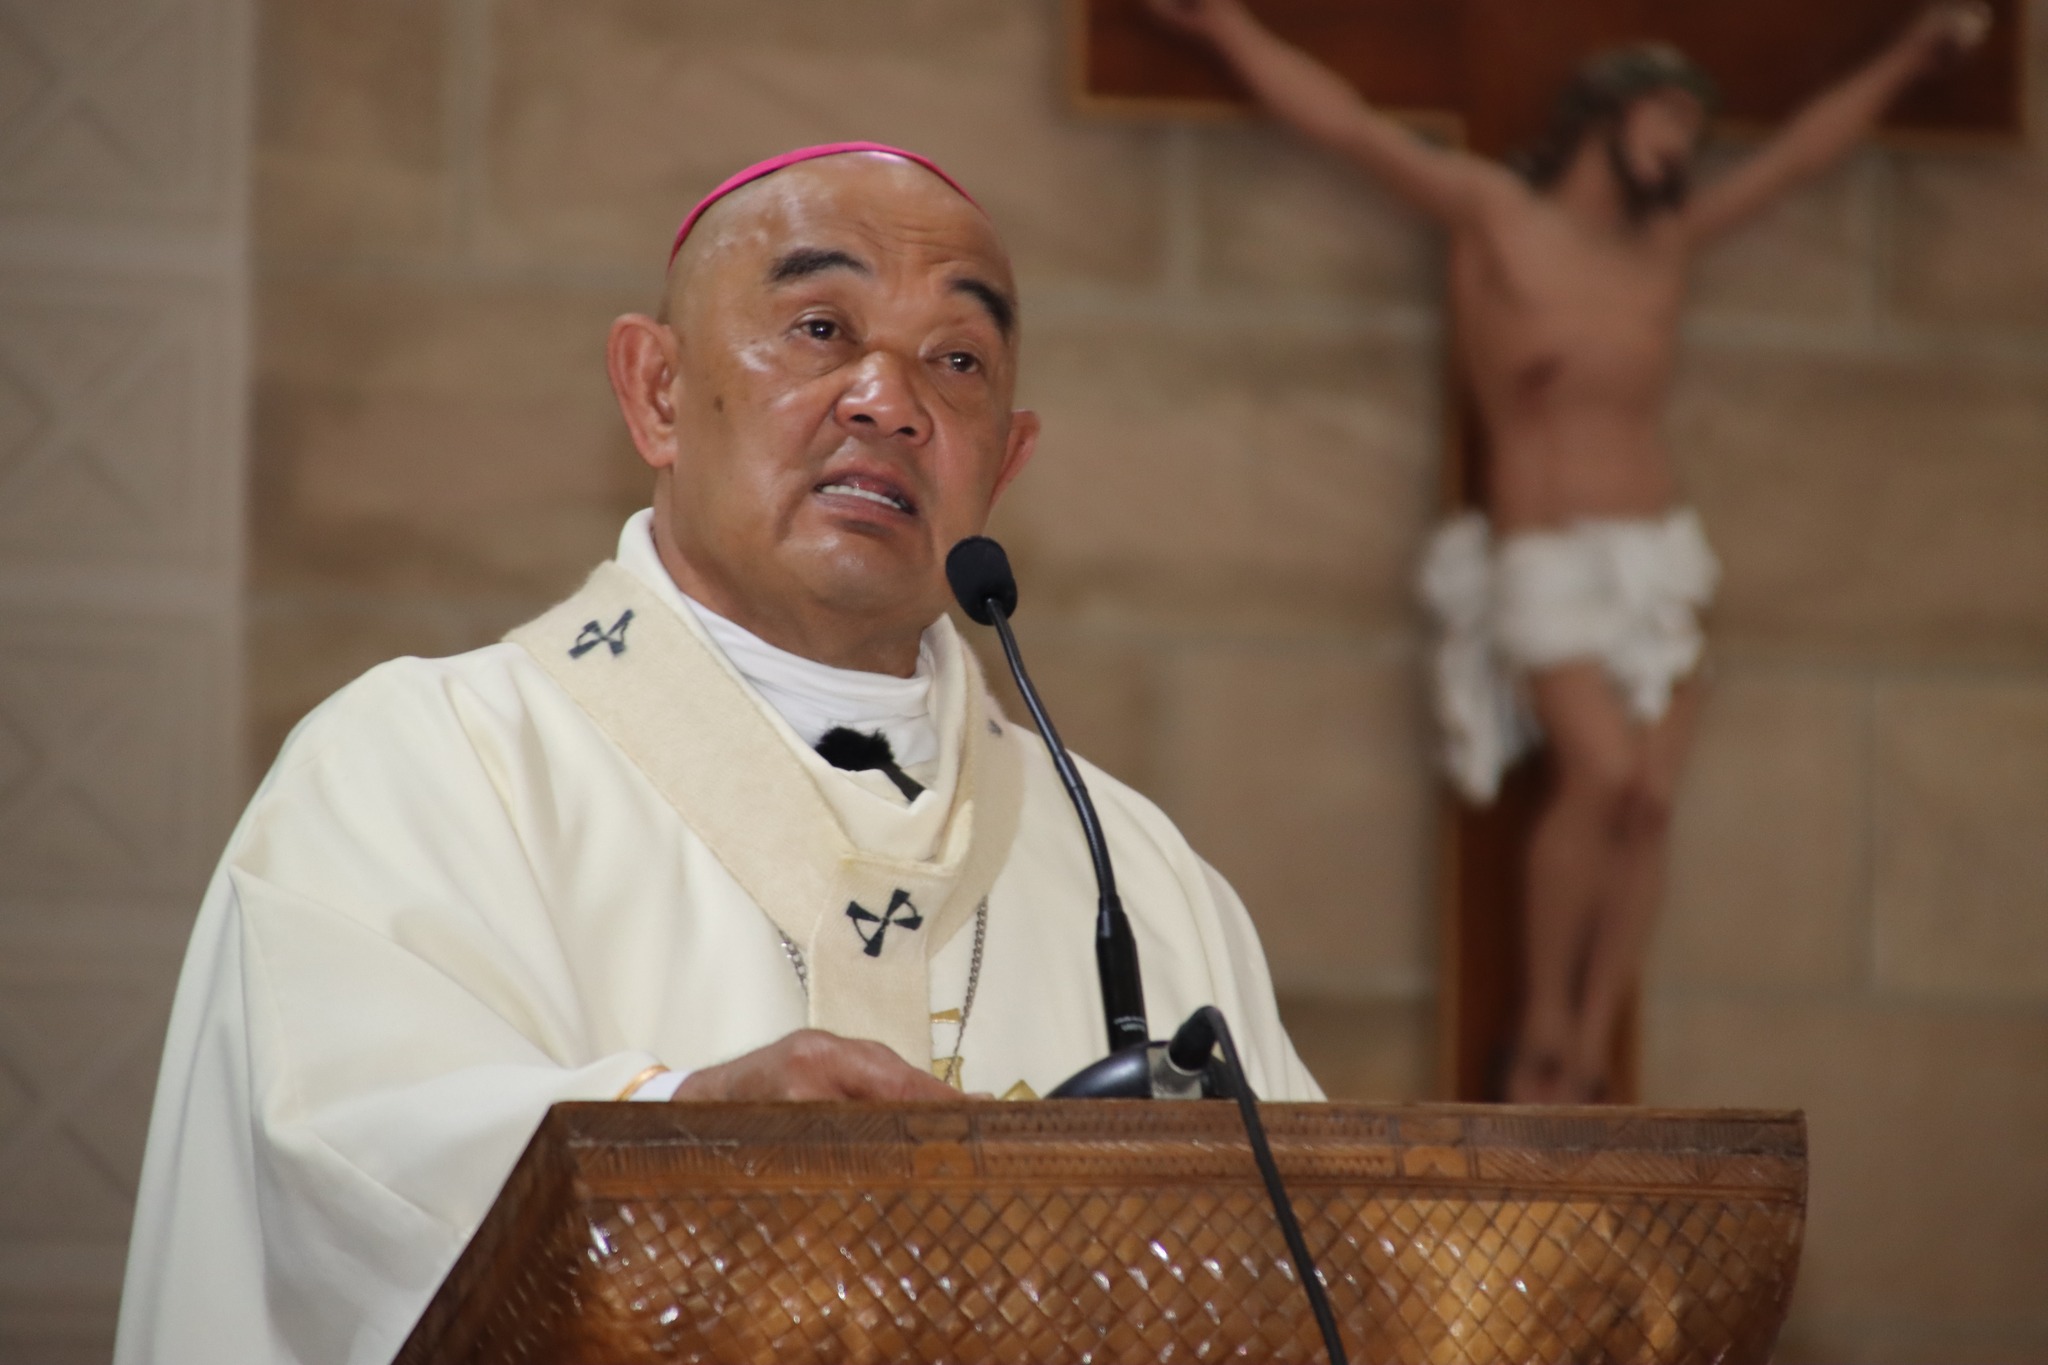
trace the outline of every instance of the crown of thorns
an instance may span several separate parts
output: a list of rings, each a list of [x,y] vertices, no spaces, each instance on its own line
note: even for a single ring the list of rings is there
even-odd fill
[[[1710,77],[1680,50],[1665,43],[1641,43],[1602,51],[1585,61],[1559,96],[1548,131],[1536,142],[1509,157],[1509,164],[1541,188],[1556,183],[1585,137],[1596,127],[1616,120],[1636,101],[1663,90],[1683,90],[1698,99],[1710,120],[1721,106],[1718,88]]]
[[[1698,99],[1710,117],[1720,109],[1720,89],[1707,73],[1676,47],[1663,43],[1639,43],[1600,52],[1584,62],[1561,96],[1555,118],[1560,125],[1582,124],[1615,114],[1647,95],[1666,90],[1682,90]]]

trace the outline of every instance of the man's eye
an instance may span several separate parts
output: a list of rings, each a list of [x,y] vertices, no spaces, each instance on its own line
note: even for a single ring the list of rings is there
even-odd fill
[[[945,354],[943,361],[948,369],[955,373],[968,374],[977,372],[981,367],[979,359],[971,353],[957,351]]]
[[[823,318],[805,319],[800,325],[802,332],[811,339],[818,341],[830,341],[840,337],[841,330],[836,322]]]

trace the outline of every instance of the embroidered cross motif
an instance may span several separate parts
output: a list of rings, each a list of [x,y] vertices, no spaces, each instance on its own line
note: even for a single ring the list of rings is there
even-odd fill
[[[625,631],[635,616],[631,609],[627,609],[609,629],[601,628],[599,621],[592,620],[583,627],[574,644],[568,652],[571,659],[578,659],[601,644],[608,645],[613,656],[621,655],[626,649]]]
[[[878,958],[882,951],[886,931],[893,926],[909,931],[921,929],[922,918],[906,890],[896,889],[884,914],[877,915],[855,902],[849,902],[846,913],[863,941],[865,955]],[[875,925],[872,932],[863,926]],[[908,912],[899,916],[899,910]]]

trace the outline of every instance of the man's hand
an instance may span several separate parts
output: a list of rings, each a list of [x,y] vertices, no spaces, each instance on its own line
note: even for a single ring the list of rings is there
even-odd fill
[[[693,1072],[672,1096],[675,1102],[712,1101],[771,1101],[782,1100],[959,1101],[960,1093],[927,1073],[918,1071],[880,1043],[848,1039],[816,1029],[793,1032],[775,1043],[721,1065]]]
[[[1906,41],[1918,49],[1928,70],[1944,67],[1962,59],[1983,45],[1994,26],[1994,12],[1985,0],[1942,0],[1924,10],[1908,31]]]

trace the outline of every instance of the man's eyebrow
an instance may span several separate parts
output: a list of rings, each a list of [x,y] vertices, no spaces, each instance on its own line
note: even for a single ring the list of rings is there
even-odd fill
[[[995,286],[975,277],[965,277],[953,281],[951,287],[954,292],[967,294],[983,305],[1005,338],[1011,335],[1015,325],[1016,305],[1010,296]]]
[[[769,284],[781,284],[836,269],[843,269],[865,276],[874,273],[866,263],[846,251],[824,248],[797,248],[778,257],[771,267],[768,276]]]

